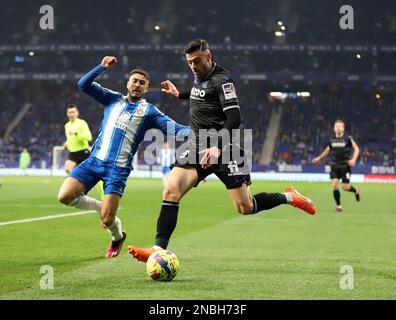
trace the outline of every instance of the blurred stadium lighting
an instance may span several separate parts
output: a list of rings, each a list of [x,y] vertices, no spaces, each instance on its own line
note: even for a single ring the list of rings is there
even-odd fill
[[[275,100],[279,100],[283,101],[288,98],[289,99],[294,100],[302,98],[307,98],[311,96],[310,92],[301,91],[297,92],[277,92],[273,91],[269,93],[270,98]]]
[[[281,92],[270,92],[270,96],[275,97],[280,97],[284,94]]]
[[[310,92],[297,92],[297,96],[304,97],[310,97]]]

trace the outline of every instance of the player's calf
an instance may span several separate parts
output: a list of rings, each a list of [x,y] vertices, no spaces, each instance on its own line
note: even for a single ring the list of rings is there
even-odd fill
[[[355,194],[355,197],[356,201],[360,201],[360,194],[359,189],[358,189],[353,186],[349,184],[345,184],[344,186],[343,184],[343,190],[349,192],[351,192]]]

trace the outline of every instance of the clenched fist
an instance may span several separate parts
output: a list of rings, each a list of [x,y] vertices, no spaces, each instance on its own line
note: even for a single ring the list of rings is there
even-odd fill
[[[177,97],[179,96],[179,92],[176,87],[171,81],[167,80],[161,83],[162,88],[161,91],[175,97]]]
[[[102,62],[101,63],[104,68],[107,69],[112,66],[116,64],[117,62],[117,61],[116,57],[112,56],[105,56],[102,60]]]

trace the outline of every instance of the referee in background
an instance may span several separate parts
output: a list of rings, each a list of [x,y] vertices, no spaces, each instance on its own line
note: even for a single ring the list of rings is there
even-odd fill
[[[67,116],[70,120],[64,125],[65,129],[66,141],[64,146],[69,152],[68,158],[65,163],[64,167],[67,174],[70,174],[71,171],[82,162],[89,157],[90,153],[89,148],[89,144],[92,140],[92,135],[89,128],[88,124],[84,120],[79,118],[79,113],[78,109],[76,105],[69,105],[67,108]],[[100,181],[96,186],[100,196],[101,201],[104,198],[103,181]]]

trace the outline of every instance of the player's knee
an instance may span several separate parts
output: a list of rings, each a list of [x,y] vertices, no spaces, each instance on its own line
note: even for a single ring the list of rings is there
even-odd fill
[[[350,185],[343,185],[342,187],[344,191],[348,191],[350,189]]]
[[[245,215],[252,214],[253,210],[253,206],[252,204],[244,203],[241,202],[236,204],[236,208],[239,214]]]
[[[73,199],[74,198],[69,195],[64,193],[58,193],[58,194],[57,198],[59,202],[65,205],[69,205],[72,201]]]
[[[107,210],[102,210],[101,217],[101,221],[103,225],[108,226],[112,225],[114,223],[115,217],[108,212],[105,211]]]
[[[179,202],[179,201],[181,197],[180,192],[175,187],[168,185],[166,185],[163,191],[163,199],[169,201]]]

